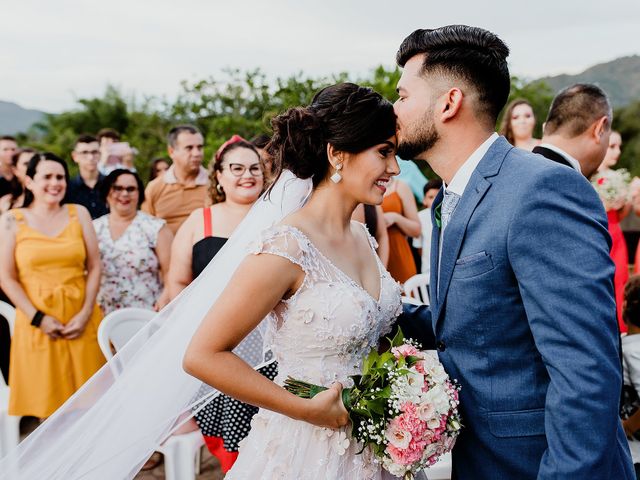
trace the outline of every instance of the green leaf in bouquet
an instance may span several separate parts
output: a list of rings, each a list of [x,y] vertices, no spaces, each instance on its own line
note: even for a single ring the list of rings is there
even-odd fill
[[[376,362],[376,366],[378,367],[382,367],[387,364],[387,363],[395,360],[394,356],[391,352],[387,351],[380,355]]]
[[[417,356],[410,355],[406,357],[406,361],[408,366],[411,367],[417,363],[418,361],[423,360],[423,359]]]
[[[378,357],[378,352],[374,349],[372,349],[369,354],[364,360],[363,365],[362,372],[363,376],[368,374],[370,369],[375,363]]]
[[[401,329],[399,327],[393,339],[389,339],[391,348],[401,346],[404,342],[405,338]]]

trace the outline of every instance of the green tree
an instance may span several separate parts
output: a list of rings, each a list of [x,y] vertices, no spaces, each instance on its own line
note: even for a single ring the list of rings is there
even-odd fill
[[[619,167],[627,168],[633,176],[640,176],[640,99],[626,106],[615,110],[613,118],[613,128],[620,132],[623,141],[622,148],[622,153],[618,163]]]

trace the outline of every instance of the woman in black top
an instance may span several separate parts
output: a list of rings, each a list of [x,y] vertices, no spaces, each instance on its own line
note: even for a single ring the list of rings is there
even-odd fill
[[[203,271],[225,243],[259,197],[263,189],[263,172],[259,155],[254,146],[235,134],[231,139],[221,146],[210,166],[210,183],[209,190],[212,206],[194,211],[177,231],[173,244],[168,284],[171,299],[177,295]],[[248,434],[251,419],[258,409],[225,396],[221,394],[194,417],[204,436],[209,450],[219,459],[224,472],[228,471],[237,457],[238,443]],[[275,378],[275,364],[262,373]]]

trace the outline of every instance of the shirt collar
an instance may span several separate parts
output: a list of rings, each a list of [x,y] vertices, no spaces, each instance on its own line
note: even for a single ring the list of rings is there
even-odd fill
[[[551,150],[564,157],[571,166],[577,171],[581,174],[581,167],[579,161],[573,157],[565,151],[554,145],[546,143],[543,143],[537,146],[543,148]]]
[[[449,184],[444,187],[445,192],[448,191],[456,194],[462,196],[474,170],[492,145],[499,136],[495,131],[491,136],[480,145],[462,165],[458,170]]]
[[[195,180],[195,185],[197,186],[208,185],[208,172],[204,167],[200,166],[198,174]],[[175,175],[174,166],[175,165],[171,165],[164,174],[163,179],[166,184],[174,184],[179,183]]]

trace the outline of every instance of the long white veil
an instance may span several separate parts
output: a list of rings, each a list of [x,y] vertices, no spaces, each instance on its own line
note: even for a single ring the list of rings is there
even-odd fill
[[[311,180],[302,180],[285,170],[270,193],[258,200],[229,240],[199,277],[147,325],[57,411],[13,451],[0,461],[0,480],[23,480],[128,479],[133,478],[156,447],[192,415],[193,409],[202,407],[219,393],[183,371],[182,361],[185,350],[197,327],[218,297],[241,261],[248,253],[250,244],[259,238],[260,232],[301,207],[311,193]],[[233,351],[256,368],[268,359],[262,345],[264,328],[261,324]],[[238,313],[247,299],[238,298]]]

